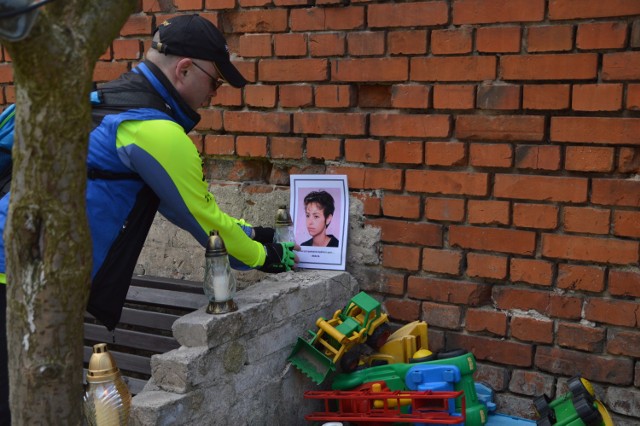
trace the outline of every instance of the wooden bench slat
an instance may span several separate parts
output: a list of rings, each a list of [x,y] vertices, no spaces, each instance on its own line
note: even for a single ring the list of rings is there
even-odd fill
[[[150,358],[143,356],[115,351],[108,349],[110,354],[114,357],[117,367],[122,371],[126,371],[144,374],[149,376],[151,375]],[[84,346],[84,361],[87,365],[93,352],[93,348],[90,346]]]
[[[129,308],[125,307],[123,310],[120,323],[125,324],[140,326],[164,330],[171,331],[173,323],[181,316],[172,314]]]
[[[114,340],[114,335],[102,325],[84,323],[84,335],[85,339],[98,342],[104,342],[108,344],[123,346],[137,349],[141,349],[157,353],[163,353],[177,348],[181,345],[172,337],[155,335],[132,330],[126,330],[117,328],[114,330],[115,334],[115,343]]]
[[[144,287],[130,286],[127,296],[127,301],[144,303],[184,309],[196,310],[208,304],[208,298],[202,294],[184,293],[167,290],[148,288]]]
[[[159,277],[141,276],[133,276],[131,280],[131,286],[145,287],[191,293],[198,294],[204,294],[202,282],[192,281]]]

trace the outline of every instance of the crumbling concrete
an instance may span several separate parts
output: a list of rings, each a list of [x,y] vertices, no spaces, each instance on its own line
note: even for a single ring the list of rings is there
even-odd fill
[[[131,425],[189,425],[305,425],[304,415],[319,409],[318,401],[304,400],[303,391],[320,389],[313,382],[289,364],[286,360],[298,337],[304,337],[320,316],[329,317],[358,291],[357,281],[349,274],[341,271],[300,271],[267,276],[259,282],[239,292],[235,299],[239,307],[238,311],[221,315],[206,314],[204,307],[177,320],[173,327],[173,334],[182,346],[170,352],[152,357],[152,378],[143,391],[133,398]]]

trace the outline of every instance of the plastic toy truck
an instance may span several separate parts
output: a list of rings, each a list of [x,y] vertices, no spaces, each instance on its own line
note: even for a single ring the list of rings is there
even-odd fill
[[[327,320],[321,317],[316,322],[317,332],[309,331],[311,335],[310,341],[299,338],[293,350],[288,359],[292,364],[319,385],[331,372],[336,370],[336,365],[348,351],[358,344],[366,343],[376,351],[385,344],[390,334],[387,314],[382,312],[380,303],[375,299],[364,292],[360,292],[350,300],[344,308],[336,311],[331,319]],[[357,365],[358,357],[354,357],[356,364],[351,366],[351,362],[340,365],[347,370],[353,370]]]

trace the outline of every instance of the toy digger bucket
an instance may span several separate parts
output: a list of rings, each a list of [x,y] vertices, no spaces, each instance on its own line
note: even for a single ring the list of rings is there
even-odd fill
[[[332,360],[327,357],[320,351],[307,341],[299,337],[297,342],[288,359],[296,368],[306,375],[317,384],[321,384],[331,372],[335,371],[336,367]]]

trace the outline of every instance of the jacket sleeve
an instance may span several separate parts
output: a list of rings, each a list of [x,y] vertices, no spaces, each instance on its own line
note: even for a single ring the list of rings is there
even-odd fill
[[[239,224],[243,223],[223,212],[219,207],[213,194],[208,191],[208,184],[204,178],[201,158],[193,143],[178,124],[167,120],[127,121],[119,126],[117,137],[118,156],[125,165],[140,175],[143,180],[153,189],[160,199],[160,211],[168,220],[191,233],[201,243],[205,247],[210,230],[217,230],[224,241],[229,254],[250,267],[258,267],[264,264],[266,255],[263,245],[250,239]]]

